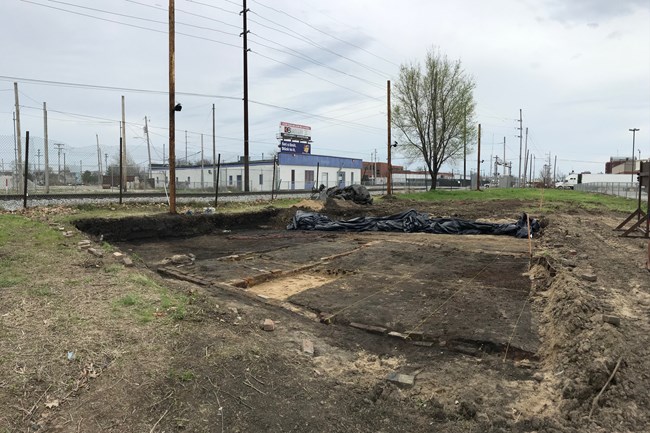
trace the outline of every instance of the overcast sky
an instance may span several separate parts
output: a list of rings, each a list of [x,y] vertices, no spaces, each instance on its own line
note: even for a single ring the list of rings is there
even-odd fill
[[[523,109],[523,126],[529,129],[528,144],[540,168],[544,157],[558,157],[558,172],[583,171],[602,172],[610,156],[632,156],[632,128],[640,128],[635,140],[643,158],[650,158],[650,0],[494,0],[334,0],[324,1],[249,0],[249,77],[251,156],[256,159],[277,149],[276,135],[281,120],[312,126],[313,153],[370,159],[376,148],[379,161],[386,160],[386,80],[397,80],[400,63],[421,61],[429,49],[436,48],[453,59],[459,59],[476,82],[477,122],[482,124],[484,171],[491,154],[502,155],[505,136],[507,160],[512,160],[515,175],[519,164],[518,116]],[[13,159],[14,145],[1,137],[13,135],[14,81],[19,82],[22,130],[43,137],[42,102],[48,102],[50,142],[64,143],[69,160],[97,166],[96,133],[102,149],[112,160],[118,149],[122,94],[126,97],[127,150],[138,163],[148,161],[143,129],[145,115],[149,116],[153,162],[161,162],[167,141],[168,65],[167,0],[0,0],[0,154],[5,162]],[[176,0],[176,89],[184,110],[176,115],[177,159],[185,158],[185,131],[188,130],[188,158],[199,159],[200,133],[204,134],[205,158],[212,158],[212,103],[216,106],[217,151],[229,162],[243,154],[241,3],[227,0]],[[118,90],[63,86],[57,82],[123,88]],[[445,169],[462,170],[462,161]],[[393,156],[395,165],[406,162],[398,155]],[[476,152],[467,166],[476,167]]]

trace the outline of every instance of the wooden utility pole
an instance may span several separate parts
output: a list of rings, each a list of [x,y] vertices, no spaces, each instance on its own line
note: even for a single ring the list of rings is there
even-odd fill
[[[18,184],[18,191],[22,185],[22,150],[21,135],[20,112],[19,98],[18,89],[18,83],[14,81],[15,108],[16,118],[15,124],[16,132],[16,153],[17,151],[16,169]]]
[[[556,171],[557,159],[557,155],[555,155],[554,160],[553,177],[553,188],[555,185],[556,180],[557,182],[556,175]]]
[[[120,137],[120,152],[119,159],[120,157],[119,172],[120,179],[119,200],[119,204],[122,204],[122,199],[123,189],[122,182],[124,178],[123,173],[124,175],[123,158],[123,148],[122,137]],[[64,163],[64,174],[65,172],[65,161]],[[65,153],[64,155],[64,162],[65,160]]]
[[[48,193],[50,192],[49,187],[49,159],[48,130],[47,113],[46,102],[43,102],[44,122],[44,160],[45,174],[44,178],[45,186],[45,192]]]
[[[176,214],[176,193],[175,170],[175,23],[174,0],[169,0],[169,90],[169,181],[169,192],[170,214]]]
[[[243,38],[243,62],[244,110],[244,191],[248,192],[250,188],[249,181],[249,132],[248,89],[248,49],[247,36],[248,32],[247,25],[247,0],[243,0],[243,9],[242,13],[243,23],[243,30],[242,34]]]
[[[152,177],[152,174],[151,163],[152,165],[151,158],[150,139],[148,125],[148,120],[146,115],[145,118],[145,132],[147,144],[148,156],[149,169],[148,174],[148,183]]]
[[[481,124],[479,124],[478,127],[478,147],[477,168],[477,191],[480,190],[480,180],[481,158]]]
[[[387,194],[390,195],[392,194],[392,171],[391,150],[392,146],[391,139],[391,90],[390,79],[387,82],[387,163],[388,167],[387,178]]]
[[[527,178],[528,169],[529,171],[530,167],[528,164],[528,155],[529,153],[527,148],[528,130],[528,126],[525,130],[525,134],[524,153],[526,156],[525,166],[523,178],[525,182]]]
[[[25,158],[24,179],[23,186],[24,184],[23,201],[23,208],[27,209],[27,197],[28,183],[29,153],[29,131],[26,131],[25,152]]]
[[[125,116],[125,98],[122,94],[121,100],[122,116],[122,130],[121,153],[121,164],[123,165],[124,169],[121,175],[121,185],[125,193],[127,190],[127,179],[128,167],[126,163],[126,134],[125,127],[126,129]]]

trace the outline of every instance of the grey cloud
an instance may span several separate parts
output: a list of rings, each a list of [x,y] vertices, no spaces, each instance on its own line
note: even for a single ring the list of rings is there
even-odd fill
[[[606,20],[615,17],[629,14],[640,8],[646,8],[650,7],[648,0],[620,0],[616,1],[606,0],[547,0],[546,2],[550,10],[550,18],[565,23],[588,22],[590,26],[598,21]]]

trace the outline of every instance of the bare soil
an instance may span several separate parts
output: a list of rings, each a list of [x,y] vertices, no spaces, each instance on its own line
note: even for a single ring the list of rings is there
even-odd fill
[[[34,209],[26,213],[38,230],[53,231],[61,238],[50,247],[44,242],[34,257],[24,258],[17,243],[0,246],[0,259],[9,264],[25,259],[32,273],[18,282],[0,287],[0,431],[102,432],[304,432],[648,432],[650,396],[650,274],[645,268],[648,239],[625,239],[612,230],[626,215],[563,208],[536,215],[537,202],[431,203],[387,199],[372,207],[331,201],[320,211],[334,218],[392,214],[412,208],[439,216],[496,221],[513,220],[524,210],[545,220],[546,229],[533,241],[505,237],[409,234],[294,232],[283,229],[297,209],[268,209],[254,214],[171,216],[80,221],[72,237],[63,237],[54,215]],[[86,237],[105,254],[101,259],[77,248],[77,242]],[[177,254],[194,255],[193,263],[165,264],[163,259]],[[124,267],[112,252],[119,251],[134,259],[136,267]],[[414,377],[413,384],[399,384],[387,379],[393,373]],[[262,330],[264,318],[274,320],[274,331]],[[620,323],[603,321],[603,315],[620,319]],[[303,349],[313,343],[314,354]],[[35,234],[29,241],[41,245]]]

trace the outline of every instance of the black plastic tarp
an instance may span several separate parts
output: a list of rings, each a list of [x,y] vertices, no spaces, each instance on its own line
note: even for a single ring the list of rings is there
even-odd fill
[[[527,216],[524,212],[516,222],[501,224],[479,222],[453,218],[432,218],[427,214],[421,213],[415,210],[409,210],[402,213],[383,217],[359,217],[342,221],[335,221],[324,215],[317,213],[298,210],[287,228],[289,230],[347,231],[352,232],[372,231],[395,232],[420,232],[436,234],[481,234],[514,236],[520,238],[528,238]],[[530,226],[531,235],[539,231],[540,227],[539,222],[535,219],[530,219]]]
[[[336,186],[327,189],[325,193],[327,197],[330,197],[336,199],[350,200],[358,204],[373,204],[373,199],[365,186],[355,184],[341,188]]]

